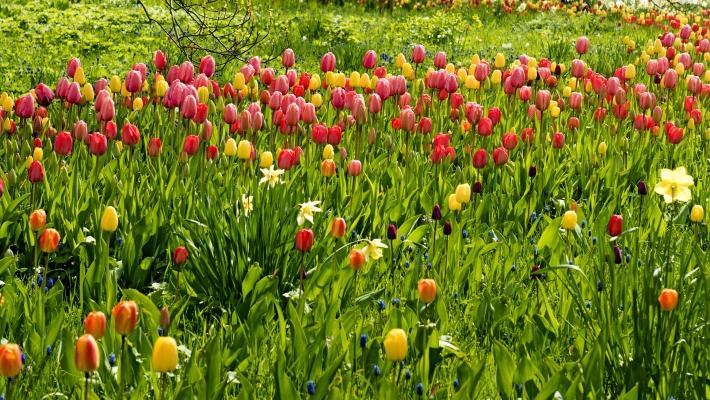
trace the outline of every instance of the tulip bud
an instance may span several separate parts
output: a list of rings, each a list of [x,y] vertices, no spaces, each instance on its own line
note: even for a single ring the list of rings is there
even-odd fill
[[[173,252],[172,257],[173,261],[176,266],[180,266],[187,262],[188,257],[188,253],[187,249],[183,246],[177,246]]]
[[[392,329],[387,334],[383,342],[386,357],[389,361],[396,362],[403,361],[407,354],[408,349],[407,338],[405,331],[401,329]]]
[[[119,221],[118,216],[116,210],[113,206],[109,206],[105,208],[105,209],[101,218],[101,229],[106,232],[115,232],[118,226]]]
[[[130,334],[135,328],[137,324],[139,316],[138,315],[138,305],[133,301],[121,301],[114,306],[112,310],[112,316],[114,320],[114,328],[117,333],[124,336]]]
[[[637,183],[637,192],[638,194],[643,196],[647,195],[647,187],[646,183],[642,180]]]
[[[435,221],[441,220],[442,216],[441,208],[439,204],[435,204],[433,207],[432,212],[431,219]]]
[[[424,304],[429,304],[435,300],[437,290],[436,283],[433,279],[421,279],[418,283],[418,288],[419,298]]]
[[[100,311],[93,311],[86,315],[84,322],[84,333],[92,335],[96,339],[98,340],[104,337],[106,330],[106,318],[104,313]]]
[[[616,214],[611,216],[608,225],[608,234],[613,237],[619,236],[622,232],[623,222],[623,216]]]
[[[36,232],[43,230],[45,226],[46,222],[46,215],[45,211],[41,209],[37,209],[32,212],[29,217],[29,223],[32,230]]]
[[[22,359],[22,353],[18,345],[13,343],[7,343],[0,346],[0,376],[11,378],[16,377],[21,372],[23,364]]]
[[[157,339],[153,347],[151,361],[152,367],[154,372],[162,373],[174,371],[177,367],[178,361],[178,354],[176,341],[173,338],[164,336]]]
[[[47,253],[52,253],[56,251],[58,247],[61,237],[58,231],[52,228],[50,228],[43,231],[39,238],[39,247],[42,252]]]
[[[363,250],[352,248],[348,255],[348,259],[350,267],[354,270],[358,271],[363,267],[367,260],[365,253]]]
[[[341,238],[345,235],[346,229],[346,223],[344,219],[339,217],[334,219],[333,220],[330,227],[330,235],[336,238]]]
[[[670,311],[674,310],[677,306],[678,302],[678,294],[676,290],[672,289],[666,289],[668,288],[662,290],[658,298],[659,303],[661,310],[666,311]]]
[[[566,212],[565,212],[562,218],[561,225],[562,228],[566,230],[571,230],[575,228],[577,224],[577,215],[575,211],[571,210],[570,210]]]
[[[296,249],[303,253],[310,251],[314,241],[314,235],[312,229],[300,229],[297,233],[295,239],[295,245]]]
[[[387,229],[387,238],[390,240],[395,240],[397,237],[397,228],[394,224],[390,223]]]
[[[348,166],[348,174],[351,176],[355,177],[359,176],[362,170],[362,165],[360,161],[358,160],[351,160]]]
[[[692,207],[690,214],[690,220],[693,222],[698,223],[703,221],[704,217],[704,210],[702,206],[698,204],[697,204]]]

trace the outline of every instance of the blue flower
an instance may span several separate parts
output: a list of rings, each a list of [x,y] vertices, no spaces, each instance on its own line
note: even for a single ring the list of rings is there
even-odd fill
[[[26,363],[27,358],[25,353],[23,352],[22,351],[21,359],[23,364]]]
[[[411,379],[411,372],[408,370],[406,370],[405,373],[405,379],[407,380]]]
[[[595,245],[596,245],[597,241],[598,240],[596,236],[594,237],[592,237],[592,244]]]
[[[453,384],[454,389],[457,390],[459,389],[460,385],[460,384],[458,379],[454,379]]]
[[[380,367],[376,364],[375,363],[373,370],[373,372],[376,377],[380,375],[381,371],[380,372]]]
[[[38,285],[42,285],[42,284],[44,281],[43,277],[40,273],[40,275],[38,275],[37,282]]]
[[[48,288],[52,288],[54,286],[55,282],[53,278],[48,278],[47,282],[47,286]]]
[[[580,224],[581,228],[585,228],[587,224],[587,223],[586,219],[583,219]]]
[[[515,272],[516,270],[516,265],[514,264],[512,264],[510,270],[511,272]]]
[[[416,386],[416,391],[417,395],[422,396],[424,391],[424,388],[422,383],[418,383]]]
[[[392,298],[391,303],[392,301],[392,305],[398,307],[400,303],[400,299],[398,298]]]
[[[400,238],[400,239],[403,243],[406,239],[406,236],[405,235],[401,235]]]
[[[122,241],[122,236],[118,235],[116,240],[119,247],[122,246],[123,240]]]
[[[427,265],[427,269],[431,269],[432,268],[432,264],[431,262],[427,262],[426,267]]]
[[[159,336],[163,336],[164,331],[162,327],[158,327],[157,330]]]
[[[116,356],[114,353],[110,353],[108,357],[108,360],[111,367],[115,366],[116,364]]]
[[[411,263],[407,260],[406,262],[405,260],[405,267],[408,268],[409,268],[410,264]]]
[[[359,338],[360,347],[364,348],[365,346],[366,348],[368,338],[367,335],[368,334],[361,334]]]
[[[429,254],[430,253],[426,252],[424,254],[424,259],[428,259],[429,258]]]
[[[537,215],[537,214],[534,210],[531,215],[531,220],[532,222],[536,221],[538,216]]]
[[[589,309],[591,308],[591,302],[588,300],[586,300],[585,305],[586,308]]]
[[[308,394],[310,395],[314,395],[315,393],[315,385],[314,381],[310,380],[306,382],[306,385]]]
[[[600,293],[601,292],[604,290],[604,283],[600,280],[598,280],[597,283],[597,289]]]
[[[46,352],[47,356],[51,356],[53,351],[52,347],[51,346],[50,344],[48,347],[47,345]]]
[[[383,311],[385,309],[386,305],[386,304],[383,299],[379,299],[377,302],[379,311]]]
[[[466,229],[464,228],[461,233],[463,238],[466,239],[468,237],[468,233]]]

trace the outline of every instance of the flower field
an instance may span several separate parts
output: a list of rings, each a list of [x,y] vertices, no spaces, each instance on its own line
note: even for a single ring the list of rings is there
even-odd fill
[[[485,399],[705,399],[710,397],[710,236],[704,209],[710,198],[710,127],[706,110],[710,104],[710,11],[701,9],[673,12],[550,2],[398,2],[389,12],[380,1],[343,6],[310,4],[288,16],[288,4],[277,3],[274,17],[286,31],[235,64],[222,67],[217,57],[203,53],[193,64],[155,31],[146,29],[130,55],[120,42],[101,44],[122,54],[108,57],[87,44],[107,30],[130,25],[140,8],[117,10],[106,25],[86,35],[80,58],[50,39],[66,37],[61,25],[53,25],[40,50],[10,45],[18,59],[0,57],[0,138],[0,390],[5,398],[154,399]],[[31,39],[42,34],[18,5],[0,6],[0,15],[11,15],[7,38],[26,28]],[[477,28],[525,30],[525,42],[493,33],[477,50]],[[95,3],[53,6],[57,15],[101,12]],[[370,17],[378,40],[346,27]],[[537,26],[548,18],[564,28],[555,33]],[[412,23],[450,18],[448,28]],[[325,28],[330,18],[342,19],[342,31]],[[385,21],[412,29],[409,33],[381,27]],[[24,60],[37,58],[37,67],[24,69]]]

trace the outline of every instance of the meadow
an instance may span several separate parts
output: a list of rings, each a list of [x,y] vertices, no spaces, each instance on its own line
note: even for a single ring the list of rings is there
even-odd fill
[[[226,65],[209,53],[188,61],[146,14],[167,22],[161,1],[146,1],[144,7],[128,0],[25,2],[12,0],[0,6],[0,387],[4,398],[133,399],[306,399],[514,399],[704,399],[710,396],[709,234],[705,212],[710,193],[705,181],[710,169],[710,128],[704,111],[710,103],[710,11],[697,7],[671,11],[550,2],[399,2],[391,9],[379,1],[252,3],[249,9],[268,35],[246,58]]]

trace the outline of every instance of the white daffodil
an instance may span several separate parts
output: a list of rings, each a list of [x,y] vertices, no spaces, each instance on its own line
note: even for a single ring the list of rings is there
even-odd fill
[[[248,218],[249,214],[253,211],[253,196],[248,196],[245,194],[243,194],[241,199],[243,211],[244,211],[244,216]]]
[[[383,252],[382,249],[389,247],[379,239],[374,239],[372,240],[366,240],[367,244],[361,249],[365,253],[368,258],[373,260],[377,260],[383,256]]]
[[[284,174],[285,171],[282,169],[274,169],[273,164],[268,168],[262,168],[260,169],[263,176],[259,182],[259,186],[265,183],[268,183],[269,187],[272,188],[276,185],[282,182],[280,176]]]
[[[300,209],[297,218],[298,226],[303,225],[306,220],[313,224],[313,217],[314,213],[323,211],[318,207],[317,207],[320,201],[310,201],[308,202],[302,203],[299,205]]]

